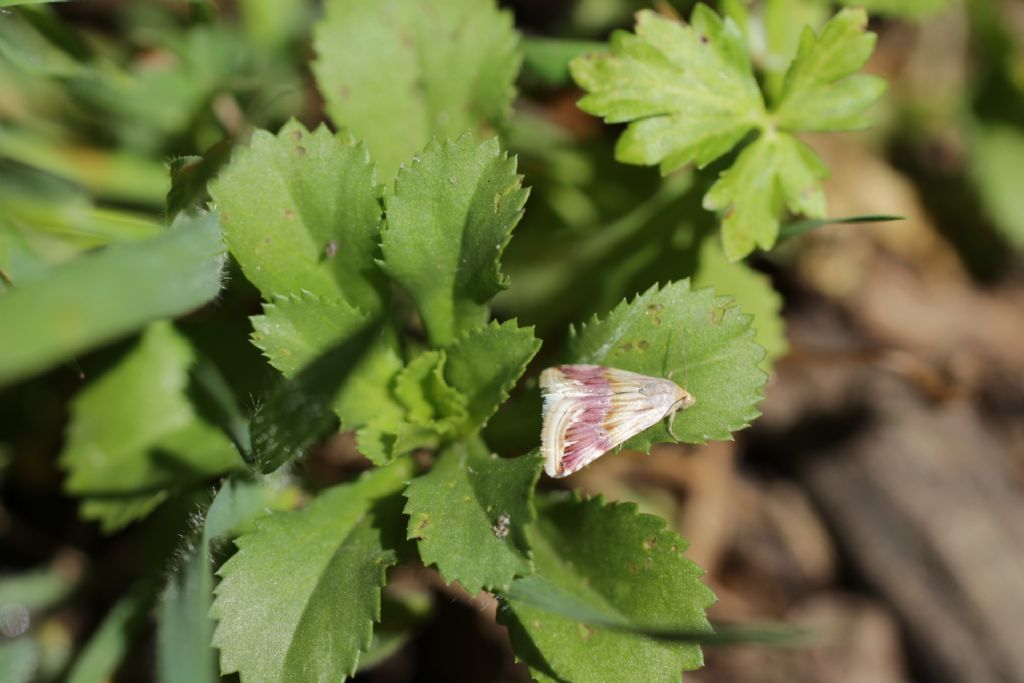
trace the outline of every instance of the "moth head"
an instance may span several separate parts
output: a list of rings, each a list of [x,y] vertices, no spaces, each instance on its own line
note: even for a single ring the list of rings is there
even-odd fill
[[[675,395],[674,410],[677,411],[684,410],[694,405],[696,401],[695,397],[677,385],[675,387]]]

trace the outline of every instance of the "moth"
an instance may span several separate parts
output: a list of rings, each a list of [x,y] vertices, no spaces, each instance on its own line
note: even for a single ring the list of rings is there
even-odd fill
[[[545,369],[539,378],[543,399],[543,424],[541,438],[541,452],[545,459],[545,471],[550,477],[561,478],[574,473],[605,453],[663,419],[668,417],[668,428],[673,437],[672,422],[678,411],[691,407],[696,401],[695,397],[669,379],[648,376],[628,371],[596,365],[559,365]]]

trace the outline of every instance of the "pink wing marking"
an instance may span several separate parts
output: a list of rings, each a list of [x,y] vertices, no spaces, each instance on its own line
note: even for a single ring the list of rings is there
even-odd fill
[[[565,477],[577,471],[613,448],[662,419],[672,407],[672,401],[666,398],[675,386],[671,381],[616,369],[593,365],[565,365],[546,369],[541,376],[541,386],[544,396],[544,421],[541,451],[545,458],[545,471],[552,477]],[[665,390],[651,392],[651,387]]]

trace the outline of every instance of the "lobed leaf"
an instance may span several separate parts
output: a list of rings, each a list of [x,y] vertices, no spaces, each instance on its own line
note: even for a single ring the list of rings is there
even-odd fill
[[[733,166],[723,172],[704,197],[703,204],[705,209],[725,211],[722,240],[726,255],[733,260],[741,258],[758,247],[768,250],[776,243],[779,231],[779,212],[784,205],[795,213],[802,213],[813,218],[824,218],[827,212],[824,191],[819,181],[827,175],[827,169],[813,151],[794,137],[784,132],[760,137],[742,151]]]
[[[471,595],[483,589],[506,590],[515,576],[528,575],[532,570],[525,528],[534,519],[533,492],[543,462],[534,454],[511,459],[503,459],[491,453],[480,440],[451,444],[443,451],[431,471],[413,480],[404,492],[408,501],[404,510],[409,517],[408,538],[415,539],[423,564],[435,564],[446,582],[458,581]]]
[[[754,74],[743,31],[731,18],[722,19],[705,5],[697,4],[689,26],[647,11],[638,13],[635,34],[618,32],[611,41],[611,53],[579,57],[571,64],[575,81],[588,92],[578,106],[611,122],[629,122],[618,142],[616,156],[620,161],[649,165],[660,164],[663,174],[693,161],[699,168],[723,156],[756,130],[758,137],[744,148],[704,197],[704,208],[724,212],[722,230],[726,256],[735,261],[757,248],[770,249],[776,241],[782,207],[813,219],[827,216],[824,192],[820,182],[828,170],[813,152],[791,134],[800,131],[850,130],[868,125],[865,109],[881,95],[886,84],[879,77],[856,74],[874,50],[875,35],[867,31],[864,10],[843,9],[817,33],[805,28],[789,69],[780,68],[779,55],[789,51],[787,34],[779,31],[779,17],[794,17],[795,9],[775,2],[765,10],[770,44],[765,86],[777,104],[767,109]],[[726,4],[730,14],[749,21],[748,12],[735,2]]]
[[[276,683],[283,680],[343,680],[355,671],[360,653],[370,645],[373,622],[380,619],[380,592],[385,580],[385,569],[396,562],[395,550],[391,543],[403,522],[400,511],[387,500],[395,500],[413,470],[409,460],[398,460],[389,466],[372,470],[353,483],[340,485],[321,493],[301,511],[273,514],[256,521],[255,530],[236,539],[239,550],[219,571],[221,578],[211,613],[218,621],[213,642],[221,651],[221,673],[238,672],[246,683]]]
[[[374,168],[364,147],[336,136],[322,125],[312,132],[293,119],[275,135],[256,130],[248,147],[236,150],[231,161],[209,188],[219,209],[226,243],[248,279],[259,289],[265,299],[306,292],[330,302],[340,299],[369,315],[381,311],[386,284],[374,261],[377,255],[381,214]]]
[[[862,9],[844,9],[835,15],[817,35],[807,26],[802,33],[797,53],[786,74],[780,99],[773,113],[776,125],[786,130],[825,131],[851,130],[866,127],[869,123],[863,111],[880,96],[885,88],[885,80],[869,75],[854,75],[867,61],[873,52],[877,36],[867,30],[867,13]]]
[[[570,63],[574,80],[589,93],[579,103],[580,109],[603,117],[608,123],[631,122],[616,147],[616,157],[622,162],[649,165],[659,163],[664,174],[693,161],[701,168],[731,150],[749,131],[762,124],[766,109],[752,70],[742,34],[731,19],[724,20],[704,5],[697,5],[689,26],[644,9],[637,14],[636,35],[618,31],[611,41],[611,53],[598,53],[576,58]]]
[[[81,390],[71,402],[71,417],[60,465],[68,472],[64,487],[69,494],[82,498],[81,516],[99,521],[104,531],[110,533],[145,515],[175,491],[201,484],[214,476],[243,465],[235,448],[220,429],[199,417],[188,397],[189,369],[196,357],[188,342],[167,322],[152,323],[138,343],[119,363]]]
[[[495,137],[478,146],[468,134],[455,141],[430,142],[410,167],[403,169],[396,179],[394,193],[385,199],[387,226],[382,232],[382,268],[404,288],[418,308],[432,346],[448,346],[458,335],[486,324],[490,299],[509,284],[500,270],[500,258],[521,216],[528,192],[521,187],[521,177],[516,172],[516,161],[502,152]]]
[[[500,123],[505,117],[515,92],[513,86],[521,61],[512,13],[498,10],[493,0],[438,0],[428,3],[411,0],[385,0],[370,3],[347,0],[327,1],[324,18],[314,28],[314,45],[317,55],[312,67],[327,113],[338,126],[347,128],[366,142],[383,178],[388,180],[433,138],[444,139]]]
[[[688,279],[660,287],[654,286],[628,303],[624,301],[602,319],[595,318],[577,330],[570,330],[569,350],[572,362],[597,364],[672,379],[688,390],[696,399],[695,405],[676,415],[673,430],[683,442],[702,443],[710,439],[730,439],[731,433],[748,425],[759,413],[757,408],[767,376],[758,366],[766,352],[755,343],[750,316],[742,313],[729,297],[717,296],[712,289],[691,291]],[[673,440],[662,421],[624,443],[625,448],[648,451],[652,443]]]
[[[666,528],[663,519],[638,512],[634,504],[605,504],[600,500],[550,494],[538,499],[538,521],[528,530],[537,574],[513,583],[498,617],[508,628],[514,652],[530,666],[531,673],[538,681],[621,681],[626,671],[630,680],[653,682],[679,681],[682,671],[700,668],[704,662],[698,644],[666,641],[622,629],[595,626],[601,619],[576,620],[545,609],[531,601],[516,599],[517,584],[543,582],[558,594],[572,600],[577,612],[611,616],[620,623],[695,633],[712,631],[704,612],[716,598],[701,580],[702,570],[683,556],[688,543]]]

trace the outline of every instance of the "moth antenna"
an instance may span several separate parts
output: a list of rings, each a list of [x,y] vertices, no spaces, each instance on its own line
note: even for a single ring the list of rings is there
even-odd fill
[[[688,391],[688,367],[686,355],[685,334],[683,331],[680,336],[681,338],[682,356],[684,371],[684,389]]]

